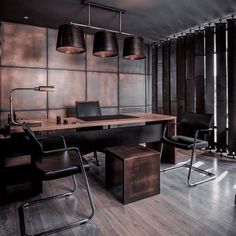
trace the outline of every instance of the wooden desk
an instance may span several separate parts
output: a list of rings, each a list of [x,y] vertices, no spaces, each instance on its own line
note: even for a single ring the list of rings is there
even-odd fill
[[[175,122],[177,117],[173,116],[159,114],[143,113],[136,113],[134,114],[128,114],[131,116],[130,118],[114,119],[99,120],[91,121],[85,121],[80,119],[74,118],[63,118],[69,120],[69,124],[63,124],[57,125],[56,123],[56,119],[42,119],[42,126],[31,127],[33,131],[53,131],[58,130],[73,129],[89,127],[103,126],[114,125],[140,124],[144,123],[146,123],[144,124],[162,122],[160,123],[167,122]],[[15,133],[19,133],[23,132],[22,128],[19,126],[12,126],[11,129],[11,134]]]
[[[129,114],[130,118],[112,119],[107,116],[107,119],[103,120],[85,121],[81,119],[73,118],[63,118],[65,119],[69,119],[69,124],[64,124],[56,125],[56,119],[42,119],[42,126],[32,127],[32,130],[41,132],[46,131],[50,133],[50,131],[57,131],[62,132],[66,130],[73,130],[69,133],[67,132],[62,134],[65,138],[69,146],[77,146],[83,153],[113,146],[136,144],[145,143],[151,148],[158,150],[160,149],[160,140],[162,135],[164,124],[168,123],[168,131],[169,135],[175,135],[175,128],[173,124],[176,122],[176,117],[167,115],[146,113],[137,113],[133,114]],[[165,146],[164,153],[162,161],[174,164],[175,162],[175,152],[173,148]],[[74,132],[76,129],[89,127],[104,126],[111,126],[114,125],[124,125],[117,128],[99,130]],[[16,136],[24,132],[20,126],[13,126],[11,129],[11,135]],[[129,127],[122,127],[125,125],[132,125],[136,124],[139,126]]]

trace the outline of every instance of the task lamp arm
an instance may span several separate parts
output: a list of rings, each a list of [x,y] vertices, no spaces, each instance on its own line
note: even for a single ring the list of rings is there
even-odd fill
[[[9,96],[10,104],[10,116],[11,124],[19,125],[19,121],[15,120],[14,117],[13,112],[14,114],[13,105],[13,94],[15,91],[19,91],[28,90],[42,92],[50,92],[55,91],[55,90],[54,86],[37,86],[39,87],[25,88],[15,88],[10,91],[10,98]]]

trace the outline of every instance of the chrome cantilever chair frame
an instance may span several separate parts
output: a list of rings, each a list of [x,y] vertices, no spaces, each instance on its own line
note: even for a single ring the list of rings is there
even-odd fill
[[[30,206],[40,202],[57,199],[59,198],[63,198],[67,197],[71,195],[76,191],[77,187],[76,179],[74,173],[72,176],[74,186],[72,190],[68,192],[45,198],[32,201],[22,204],[19,208],[19,214],[21,230],[21,234],[26,236],[35,235],[33,236],[48,235],[54,233],[55,233],[68,229],[78,226],[87,222],[94,216],[95,208],[90,188],[85,170],[83,164],[82,157],[78,148],[74,147],[67,147],[66,144],[65,140],[63,136],[56,136],[62,139],[64,146],[64,148],[55,149],[53,150],[45,151],[41,145],[40,146],[43,155],[44,154],[51,154],[61,152],[73,151],[75,152],[79,162],[82,174],[85,184],[92,212],[89,216],[83,219],[73,222],[69,224],[65,225],[45,231],[35,234],[27,234],[26,231],[25,218],[24,213],[24,209],[30,207]],[[46,141],[48,139],[46,138],[42,138]],[[51,139],[51,137],[48,138],[49,139]]]
[[[195,186],[212,180],[216,178],[214,173],[198,168],[193,166],[193,161],[196,157],[196,149],[198,138],[199,133],[204,132],[208,132],[212,131],[212,128],[207,128],[209,129],[199,129],[195,130],[192,144],[192,148],[187,150],[192,150],[190,159],[186,161],[167,168],[161,169],[160,172],[164,172],[175,169],[185,167],[185,168],[189,168],[187,179],[187,182],[189,186]],[[209,177],[200,181],[192,183],[191,180],[191,176],[192,170],[206,175],[209,176]],[[162,157],[164,145],[164,142],[162,141],[160,153],[161,158]],[[163,137],[165,137],[167,128],[167,125],[165,125],[163,133]],[[177,125],[179,124],[174,124]]]

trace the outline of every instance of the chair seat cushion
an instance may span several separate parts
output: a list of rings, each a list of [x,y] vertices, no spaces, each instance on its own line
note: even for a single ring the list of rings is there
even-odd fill
[[[42,161],[40,162],[36,162],[36,169],[37,167],[39,173],[42,180],[49,180],[61,178],[65,177],[81,172],[81,170],[78,158],[75,152],[73,151],[67,151],[63,152],[58,152],[52,153],[45,155],[42,156]],[[85,165],[87,164],[86,162]]]
[[[166,137],[162,137],[162,142],[168,145],[168,144],[176,147],[179,148],[188,150],[193,148],[194,138],[189,137],[185,136],[177,135],[179,136]],[[204,148],[208,147],[208,142],[204,140],[197,139],[196,142],[196,147],[197,149]]]

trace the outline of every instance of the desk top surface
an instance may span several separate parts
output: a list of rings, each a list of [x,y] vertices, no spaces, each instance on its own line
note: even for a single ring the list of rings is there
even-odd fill
[[[161,114],[143,113],[135,113],[133,114],[128,114],[127,117],[122,116],[121,118],[114,116],[103,116],[107,118],[108,119],[100,119],[84,120],[72,117],[68,118],[62,118],[62,123],[64,121],[63,120],[67,120],[69,124],[61,124],[57,125],[56,123],[56,119],[42,119],[42,125],[33,127],[30,128],[34,131],[51,131],[55,130],[72,129],[88,127],[104,126],[111,125],[116,125],[135,124],[142,123],[155,122],[170,121],[174,121],[175,123],[176,117],[174,116],[165,115]],[[19,133],[23,132],[21,126],[12,126],[11,129],[11,133]]]

